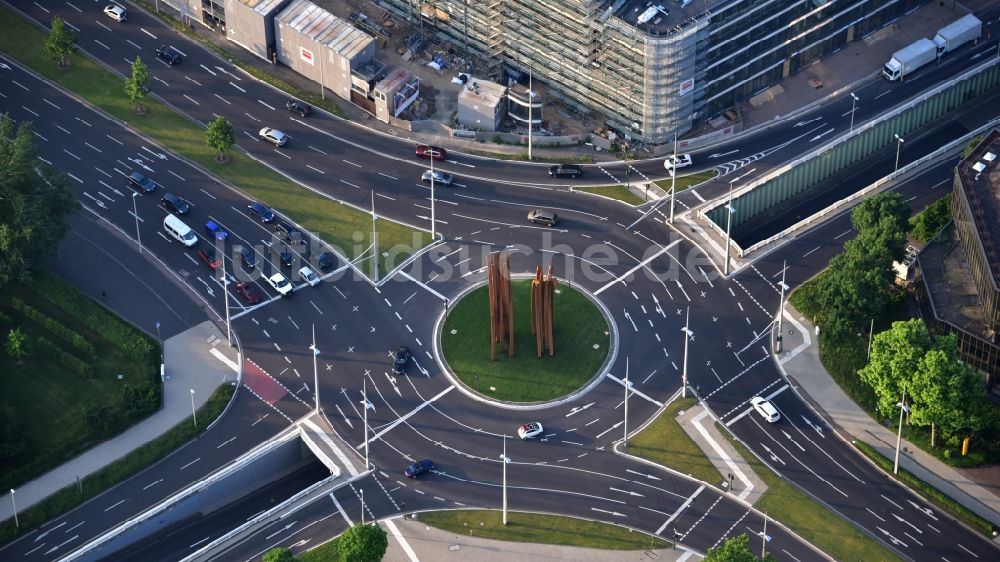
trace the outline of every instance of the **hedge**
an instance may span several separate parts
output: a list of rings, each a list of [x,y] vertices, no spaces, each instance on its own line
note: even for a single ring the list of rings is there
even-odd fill
[[[96,357],[96,349],[80,334],[67,327],[63,324],[30,305],[22,299],[18,297],[12,297],[11,301],[14,308],[22,313],[29,319],[37,323],[45,329],[71,345],[81,352],[91,358]]]
[[[975,528],[991,539],[995,537],[998,530],[992,523],[973,512],[955,500],[901,467],[897,475],[892,474],[894,462],[880,453],[873,447],[864,441],[856,439],[852,441],[855,446],[889,475],[906,485],[934,504]]]
[[[90,378],[92,374],[92,366],[60,348],[59,346],[47,338],[41,335],[36,338],[36,344],[39,351],[54,356],[58,362],[72,371],[86,378]]]

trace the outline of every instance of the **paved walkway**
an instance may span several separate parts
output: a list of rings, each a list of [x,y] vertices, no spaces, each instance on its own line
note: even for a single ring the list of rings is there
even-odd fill
[[[786,305],[783,345],[784,351],[779,363],[792,388],[820,413],[842,437],[848,440],[858,438],[873,446],[883,455],[892,458],[895,452],[896,432],[877,423],[845,394],[823,367],[820,361],[814,326],[790,305]],[[900,466],[996,525],[1000,525],[1000,498],[944,463],[904,440],[900,457]]]
[[[731,443],[721,433],[715,423],[715,418],[699,403],[689,409],[679,412],[676,421],[702,450],[713,465],[725,477],[732,475],[732,492],[740,499],[754,505],[767,490],[766,485]]]
[[[165,379],[163,385],[163,408],[120,435],[93,448],[36,479],[16,488],[16,502],[19,510],[24,510],[63,488],[76,484],[78,478],[83,478],[123,457],[135,449],[162,435],[182,421],[190,420],[192,412],[192,389],[194,407],[201,407],[220,384],[237,379],[238,354],[235,349],[227,346],[224,336],[212,322],[206,321],[164,341]],[[0,502],[0,521],[13,517],[11,501]],[[204,426],[213,420],[197,420]]]
[[[689,551],[668,549],[645,551],[611,551],[564,546],[499,541],[460,535],[430,527],[420,522],[418,514],[418,520],[402,518],[383,520],[381,524],[389,536],[388,547],[383,562],[434,562],[450,560],[459,561],[473,560],[477,562],[544,561],[613,562],[652,560],[668,562],[694,562],[702,560],[702,556]]]

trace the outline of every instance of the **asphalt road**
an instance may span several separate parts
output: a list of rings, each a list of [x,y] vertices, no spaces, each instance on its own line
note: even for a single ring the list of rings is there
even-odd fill
[[[287,390],[268,404],[243,391],[222,422],[157,465],[3,549],[4,555],[46,561],[57,557],[223,465],[307,412],[312,402],[310,326],[317,327],[323,407],[341,435],[361,449],[361,381],[367,379],[373,462],[384,474],[341,490],[346,517],[317,510],[307,531],[290,538],[308,547],[361,511],[347,491],[364,485],[382,489],[365,493],[370,517],[433,507],[499,506],[501,440],[525,421],[541,421],[547,429],[543,442],[507,441],[510,508],[554,511],[618,523],[672,537],[702,551],[739,532],[755,533],[764,526],[759,515],[708,486],[616,456],[610,449],[623,433],[625,359],[634,390],[629,400],[630,429],[652,416],[680,385],[685,310],[692,311],[688,381],[739,437],[788,478],[906,556],[916,560],[992,558],[996,547],[915,498],[861,461],[789,392],[766,349],[778,297],[775,275],[779,258],[793,262],[787,282],[793,286],[820,269],[849,235],[849,226],[835,220],[793,241],[728,281],[720,280],[698,251],[654,220],[626,230],[639,214],[617,203],[568,193],[564,185],[529,186],[498,182],[546,179],[535,167],[458,156],[446,168],[462,176],[454,188],[437,190],[438,227],[446,239],[378,288],[339,274],[314,288],[298,283],[293,297],[281,299],[265,284],[257,283],[266,303],[250,308],[232,292],[233,324],[245,355]],[[79,45],[122,73],[137,52],[151,62],[158,96],[204,123],[217,111],[233,121],[246,152],[302,182],[342,199],[367,206],[370,185],[378,185],[380,215],[428,225],[428,190],[416,180],[425,163],[415,161],[409,146],[325,116],[302,120],[280,111],[281,95],[245,77],[135,9],[128,23],[110,31],[98,4],[43,6],[21,1],[17,6],[46,22],[55,12],[80,30]],[[135,168],[194,203],[187,220],[200,234],[203,221],[214,219],[231,232],[227,248],[269,239],[271,230],[246,214],[244,197],[15,68],[0,74],[0,91],[16,120],[35,120],[42,157],[71,176],[91,225],[73,226],[97,247],[106,239],[142,241],[143,253],[114,253],[135,279],[167,278],[171,288],[159,287],[160,281],[133,284],[136,293],[170,295],[147,308],[136,298],[119,309],[142,327],[164,307],[186,310],[176,321],[182,327],[191,306],[204,307],[216,321],[224,315],[224,285],[187,249],[163,235],[157,194],[133,196],[124,181]],[[484,404],[454,387],[438,365],[433,333],[447,299],[483,277],[484,252],[513,246],[512,269],[524,272],[550,260],[557,275],[598,294],[617,328],[616,355],[607,376],[582,397],[543,409],[515,411]],[[762,135],[781,148],[741,165],[783,161],[808,148],[800,137],[812,123]],[[776,525],[768,524],[769,549],[781,559],[813,560],[817,554]],[[749,397],[772,394],[786,421],[772,427],[747,414]],[[395,475],[410,461],[429,456],[440,466],[436,472],[411,483]],[[406,376],[391,376],[388,353],[402,342],[417,353]],[[280,127],[293,137],[287,148],[276,150],[252,137],[261,124]],[[537,206],[558,209],[562,222],[553,230],[525,224],[525,212]],[[188,55],[180,66],[159,68],[151,49],[168,41]],[[913,180],[903,187],[919,198],[946,186],[928,187]],[[179,550],[199,539],[191,531],[170,538]],[[267,544],[267,531],[247,543],[248,552]],[[256,271],[276,267],[274,256],[262,255]],[[748,136],[741,150],[762,152]],[[945,79],[943,66],[926,76]],[[920,76],[905,87],[920,88]]]

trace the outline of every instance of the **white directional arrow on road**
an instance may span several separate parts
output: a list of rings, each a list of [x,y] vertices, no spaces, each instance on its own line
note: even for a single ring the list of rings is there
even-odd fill
[[[812,138],[811,138],[809,142],[813,142],[820,139],[826,135],[834,131],[835,129],[836,128],[831,128],[826,131],[822,133],[818,134]]]
[[[917,504],[911,500],[908,500],[912,507],[928,516],[936,521],[939,519],[933,515],[933,511],[929,508],[923,507]]]
[[[648,479],[657,480],[661,480],[658,477],[648,474],[641,473],[630,469],[626,469],[626,472],[630,473],[647,478]]]
[[[779,457],[768,447],[762,443],[760,443],[761,447],[769,453],[772,460],[779,462],[783,465],[787,464]]]
[[[595,437],[595,439],[599,439],[609,432],[615,429],[616,429],[624,423],[624,420],[618,422],[599,434]]]
[[[402,396],[401,392],[396,383],[396,378],[391,376],[387,373],[385,373],[385,374],[390,382],[394,389],[400,397]]]
[[[591,402],[581,407],[573,407],[569,413],[564,417],[569,417],[577,413],[585,410],[589,408],[595,404],[595,402]]]
[[[593,507],[591,509],[594,511],[605,513],[616,517],[625,517],[625,514],[613,511],[609,511]]]
[[[908,548],[907,544],[897,539],[887,531],[880,527],[876,526],[877,529],[887,537],[888,537],[889,541],[895,545],[901,545]]]
[[[813,122],[817,121],[822,120],[822,117],[818,117],[807,121],[799,122],[798,122],[792,127],[797,127],[804,126]]]
[[[143,150],[162,160],[166,160],[167,158],[166,154],[155,152],[151,150],[145,146],[141,146],[142,150]]]
[[[782,430],[782,432],[788,440],[795,444],[802,452],[805,452],[805,448],[795,441],[790,434],[786,431]]]
[[[637,492],[624,490],[612,487],[609,487],[610,490],[613,491],[626,494],[633,496],[644,497],[644,495],[637,493]]]
[[[725,153],[714,153],[709,156],[709,158],[717,158],[725,156],[739,152],[739,148]]]
[[[802,418],[806,424],[813,428],[819,435],[820,437],[825,438],[822,427],[814,423],[809,419],[805,416],[802,416]]]
[[[236,79],[237,80],[241,80],[241,78],[219,66],[215,66],[215,67],[218,71],[228,75]]]

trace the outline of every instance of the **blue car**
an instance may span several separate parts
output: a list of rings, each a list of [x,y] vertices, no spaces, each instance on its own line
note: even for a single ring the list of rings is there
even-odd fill
[[[249,203],[248,209],[252,214],[257,216],[263,223],[269,223],[273,221],[275,217],[273,211],[266,206],[258,202],[254,201]]]
[[[228,233],[220,225],[210,219],[205,226],[206,231],[208,232],[210,236],[217,240],[226,240]]]
[[[408,466],[404,471],[404,475],[410,478],[415,478],[419,475],[434,469],[435,467],[434,463],[429,459],[425,459]]]
[[[247,247],[240,247],[239,251],[241,256],[242,262],[247,269],[254,269],[256,264],[256,253],[253,248]]]

